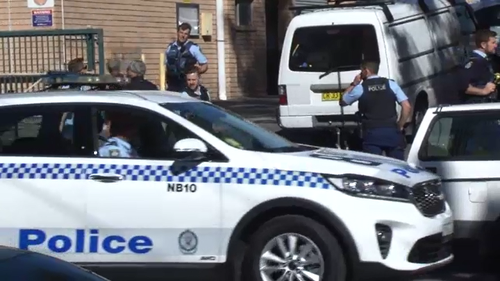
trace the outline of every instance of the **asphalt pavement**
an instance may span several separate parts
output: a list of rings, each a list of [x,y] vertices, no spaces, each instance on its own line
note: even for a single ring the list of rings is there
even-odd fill
[[[236,113],[261,126],[295,142],[313,145],[335,147],[335,139],[333,133],[328,131],[300,130],[296,131],[292,130],[283,130],[276,124],[276,113],[278,102],[277,97],[264,97],[260,98],[246,98],[237,100],[225,101],[214,101],[214,103],[226,109]],[[458,259],[453,263],[443,269],[420,276],[415,276],[411,278],[406,278],[402,280],[386,280],[389,281],[495,281],[500,280],[500,274],[493,272],[498,272],[497,267],[492,270],[487,270],[480,264],[478,264],[476,259],[467,255]],[[490,261],[494,264],[499,264],[500,261]]]

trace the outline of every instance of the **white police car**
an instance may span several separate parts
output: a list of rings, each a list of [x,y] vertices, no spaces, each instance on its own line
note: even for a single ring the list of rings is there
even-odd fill
[[[244,280],[281,280],[283,275],[295,277],[287,280],[343,281],[350,277],[386,277],[393,272],[412,272],[439,267],[452,261],[449,243],[453,231],[452,214],[441,193],[439,177],[400,161],[352,152],[301,146],[290,142],[212,104],[184,98],[175,93],[151,91],[135,92],[116,91],[104,92],[59,91],[27,94],[5,94],[0,96],[0,214],[0,244],[41,252],[89,267],[101,273],[105,272],[146,269],[150,273],[167,268],[210,268],[221,265],[227,279],[236,280],[240,277],[226,272],[239,273]],[[129,143],[137,149],[139,158],[102,158],[97,153],[104,114],[111,112],[126,112],[134,117],[135,133],[129,136]],[[72,113],[72,126],[67,130],[63,113]]]

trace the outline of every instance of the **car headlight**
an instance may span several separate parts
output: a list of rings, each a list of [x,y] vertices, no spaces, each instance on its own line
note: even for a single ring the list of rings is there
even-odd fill
[[[337,177],[325,175],[323,176],[336,188],[341,191],[351,195],[375,199],[391,200],[403,202],[410,202],[410,188],[405,186],[382,180],[373,178],[356,176],[347,176]]]

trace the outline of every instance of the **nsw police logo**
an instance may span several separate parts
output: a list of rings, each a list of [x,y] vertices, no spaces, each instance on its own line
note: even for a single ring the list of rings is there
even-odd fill
[[[184,254],[194,254],[197,250],[198,239],[195,233],[189,230],[186,230],[180,234],[178,239],[180,251]]]

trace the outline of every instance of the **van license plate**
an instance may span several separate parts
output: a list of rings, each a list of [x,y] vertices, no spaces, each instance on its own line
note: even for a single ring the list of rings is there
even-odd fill
[[[342,94],[341,92],[331,92],[327,93],[322,93],[322,101],[339,101]]]

